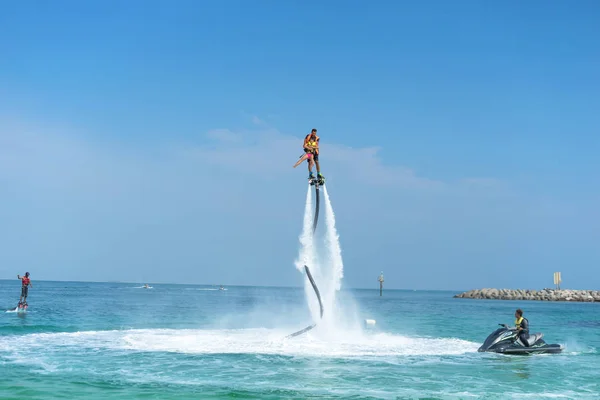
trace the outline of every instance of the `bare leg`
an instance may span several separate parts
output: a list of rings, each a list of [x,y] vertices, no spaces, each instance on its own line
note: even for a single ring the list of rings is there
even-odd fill
[[[320,175],[320,168],[319,161],[315,160],[316,167],[318,175],[319,173]]]
[[[305,160],[307,159],[307,154],[304,154],[296,163],[293,167],[294,168],[295,168],[299,165]]]
[[[311,157],[308,161],[308,169],[309,173],[312,173],[313,165],[314,167],[314,162],[312,158]]]

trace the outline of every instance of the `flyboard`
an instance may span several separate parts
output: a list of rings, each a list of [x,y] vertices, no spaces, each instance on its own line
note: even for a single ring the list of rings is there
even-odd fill
[[[27,303],[20,302],[19,301],[18,306],[11,310],[11,311],[19,313],[24,313],[27,311],[28,305]]]
[[[315,187],[316,200],[314,220],[313,221],[313,236],[317,226],[318,221],[320,200],[320,192],[319,187],[325,184],[324,178],[320,177],[314,178],[314,177],[309,179],[309,184]],[[318,300],[320,308],[320,317],[323,318],[323,306],[321,298],[320,293],[308,266],[304,265],[305,271],[314,290]],[[315,327],[317,323],[315,323],[299,331],[292,333],[286,337],[289,338],[297,336],[309,331]]]

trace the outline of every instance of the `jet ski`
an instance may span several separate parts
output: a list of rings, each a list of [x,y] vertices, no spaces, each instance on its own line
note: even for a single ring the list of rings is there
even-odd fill
[[[562,352],[564,346],[560,344],[548,344],[542,339],[543,335],[542,333],[529,334],[528,338],[523,340],[519,337],[516,329],[510,327],[505,324],[498,324],[502,327],[490,334],[477,352],[492,352],[506,354],[524,355],[531,354],[558,353]]]

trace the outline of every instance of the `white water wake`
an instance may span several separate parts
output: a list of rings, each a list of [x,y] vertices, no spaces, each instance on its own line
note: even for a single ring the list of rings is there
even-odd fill
[[[0,356],[19,357],[31,357],[42,353],[54,361],[65,355],[74,354],[72,349],[85,350],[96,352],[103,350],[122,351],[171,352],[187,354],[254,354],[323,357],[382,357],[444,355],[459,355],[467,353],[475,353],[479,344],[454,338],[441,339],[413,338],[383,333],[360,336],[341,336],[331,341],[314,340],[307,334],[290,340],[284,338],[285,331],[265,329],[225,329],[211,330],[189,329],[131,329],[129,330],[89,331],[66,333],[36,333],[19,336],[19,347],[14,346],[14,337],[0,337]]]

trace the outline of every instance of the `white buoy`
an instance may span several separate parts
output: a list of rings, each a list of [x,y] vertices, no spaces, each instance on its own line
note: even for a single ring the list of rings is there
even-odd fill
[[[376,324],[376,320],[372,319],[366,319],[365,322],[366,325],[374,325]]]

